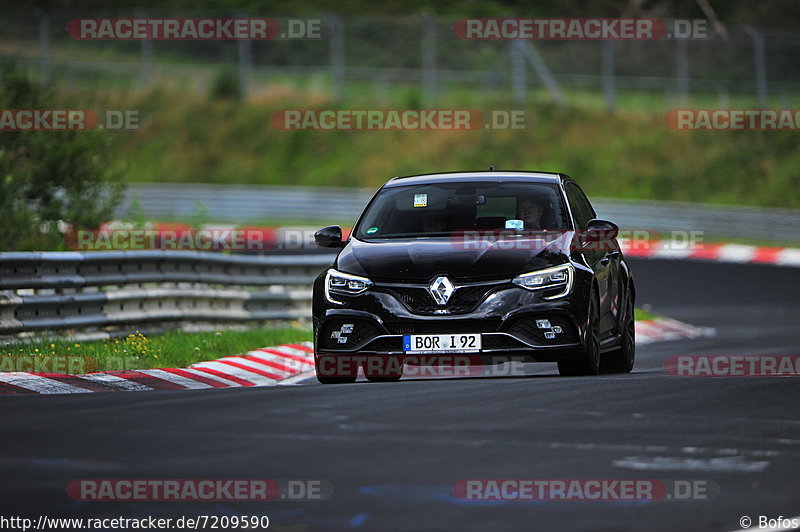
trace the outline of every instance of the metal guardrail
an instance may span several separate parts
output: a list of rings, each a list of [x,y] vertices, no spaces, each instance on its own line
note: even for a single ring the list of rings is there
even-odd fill
[[[699,231],[702,237],[708,239],[745,238],[767,242],[799,242],[798,229],[800,225],[800,210],[741,206],[726,206],[698,203],[639,200],[599,199],[592,201],[599,216],[612,220],[624,229],[664,232],[678,231],[682,232]]]
[[[267,219],[340,220],[352,224],[374,194],[374,189],[347,189],[335,187],[261,186],[209,184],[131,184],[122,203],[117,211],[117,218],[130,216],[133,210],[132,203],[137,198],[142,212],[147,219],[156,221],[167,218],[188,219],[198,212],[199,205],[206,210],[208,218],[217,221],[243,222]]]
[[[166,322],[237,322],[296,319],[309,316],[311,296],[309,288],[315,276],[332,262],[331,255],[249,256],[212,253],[155,250],[143,251],[80,253],[72,252],[22,252],[0,253],[0,335],[45,331],[159,324]]]
[[[349,189],[329,187],[307,187],[174,184],[132,184],[125,199],[117,212],[117,217],[130,217],[132,200],[137,196],[144,215],[151,220],[176,219],[189,219],[201,203],[208,211],[207,215],[210,220],[244,224],[249,221],[269,219],[318,220],[322,223],[335,221],[349,225],[354,222],[375,191],[371,189]],[[643,200],[630,200],[591,198],[599,216],[616,222],[622,229],[666,232],[675,231],[701,231],[706,238],[749,238],[772,242],[798,242],[797,229],[800,225],[800,210],[734,206]]]
[[[310,316],[310,285],[315,276],[332,262],[332,256],[303,250],[299,255],[229,255],[218,253],[161,250],[94,252],[0,252],[0,335],[50,330],[79,329],[175,322],[236,322],[293,319]],[[242,222],[254,218],[303,217],[307,219],[336,220],[355,219],[373,194],[372,190],[294,187],[266,187],[215,185],[134,185],[128,195],[138,195],[147,216],[153,218],[190,215],[199,200],[211,208],[210,218]],[[705,238],[745,237],[765,241],[797,241],[796,232],[800,224],[800,211],[653,201],[600,199],[593,201],[600,217],[614,220],[623,230],[680,231],[702,231]]]

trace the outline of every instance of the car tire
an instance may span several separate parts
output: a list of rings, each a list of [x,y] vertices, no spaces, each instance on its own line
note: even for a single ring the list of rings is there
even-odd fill
[[[396,357],[380,357],[380,363],[371,365],[368,363],[370,359],[369,356],[366,361],[362,364],[362,369],[367,380],[371,382],[397,382],[403,377],[404,367],[402,360]]]
[[[348,365],[346,357],[318,356],[315,353],[315,372],[318,382],[322,384],[339,384],[354,383],[358,375],[358,367],[353,360]],[[333,367],[333,372],[329,369]]]
[[[628,373],[632,371],[635,361],[635,327],[634,304],[632,293],[630,287],[626,292],[625,312],[622,323],[621,338],[621,344],[620,348],[604,355],[601,364],[601,371],[604,373]]]
[[[587,313],[587,324],[586,331],[585,346],[580,353],[562,358],[558,362],[559,375],[566,376],[597,375],[600,369],[599,313],[599,305],[596,294],[593,290],[589,302],[589,307]]]

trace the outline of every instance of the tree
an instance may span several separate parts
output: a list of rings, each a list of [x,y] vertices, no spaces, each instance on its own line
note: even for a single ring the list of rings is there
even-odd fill
[[[124,185],[109,163],[110,144],[113,140],[113,133],[99,131],[0,131],[0,250],[52,250],[65,249],[63,228],[92,230],[111,217],[122,196]],[[0,110],[21,109],[63,109],[65,105],[57,103],[53,93],[32,83],[27,76],[14,66],[4,66],[0,79]]]

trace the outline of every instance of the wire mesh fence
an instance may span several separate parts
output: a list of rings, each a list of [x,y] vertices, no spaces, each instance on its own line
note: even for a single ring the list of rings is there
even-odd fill
[[[677,105],[790,107],[800,91],[800,34],[760,30],[750,27],[731,27],[722,35],[709,29],[706,38],[637,40],[471,40],[460,38],[453,29],[456,19],[418,15],[385,17],[343,16],[327,13],[302,18],[243,12],[99,12],[61,11],[4,12],[0,25],[4,37],[0,56],[22,63],[42,80],[74,90],[106,86],[131,90],[160,86],[200,92],[208,91],[215,78],[226,71],[236,78],[245,97],[272,83],[306,84],[336,101],[354,93],[380,100],[395,89],[414,89],[418,105],[436,105],[443,97],[461,94],[466,98],[479,94],[519,106],[529,103],[540,93],[558,103],[595,102],[609,109],[624,109],[635,105],[636,95],[648,97],[643,105],[659,110]],[[90,18],[139,17],[268,17],[279,23],[282,37],[266,40],[79,40],[66,29],[72,20]]]

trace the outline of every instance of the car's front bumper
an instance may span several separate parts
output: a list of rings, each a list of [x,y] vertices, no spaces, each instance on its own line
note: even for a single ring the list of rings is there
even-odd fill
[[[405,335],[481,333],[482,349],[474,354],[486,359],[520,357],[532,361],[555,361],[565,354],[572,354],[581,349],[586,315],[585,303],[588,299],[588,283],[581,282],[580,276],[574,284],[570,295],[554,300],[545,300],[543,292],[526,290],[508,282],[485,283],[491,285],[484,295],[476,298],[477,304],[467,312],[463,312],[465,305],[458,307],[459,299],[454,304],[455,312],[430,306],[421,307],[413,298],[399,292],[400,284],[379,283],[371,290],[359,296],[343,299],[344,305],[332,304],[324,298],[320,278],[315,285],[314,316],[315,351],[318,356],[377,355],[407,356],[403,348]]]

